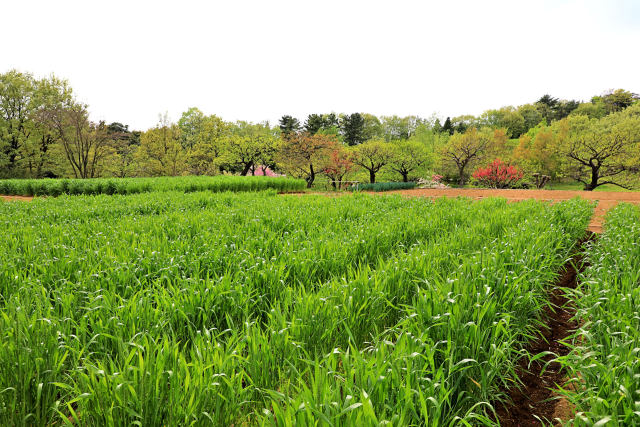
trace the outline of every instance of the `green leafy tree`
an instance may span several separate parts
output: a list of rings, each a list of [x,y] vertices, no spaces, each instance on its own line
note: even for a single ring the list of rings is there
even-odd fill
[[[619,112],[613,113],[601,119],[590,119],[583,115],[572,116],[556,126],[566,128],[560,149],[567,159],[566,168],[567,173],[580,183],[584,184],[585,191],[591,191],[602,185],[610,184],[626,188],[630,188],[637,184],[637,174],[640,169],[640,105],[635,105]]]
[[[508,138],[517,138],[526,131],[526,125],[525,120],[520,111],[511,106],[507,106],[496,110],[489,110],[483,113],[481,120],[484,125],[499,128],[505,128],[507,131]]]
[[[227,153],[232,164],[238,165],[240,168],[240,175],[245,176],[254,168],[260,157],[260,145],[256,140],[248,136],[237,135],[233,135],[228,139],[227,149]]]
[[[178,121],[178,125],[181,132],[181,142],[184,148],[189,149],[193,147],[198,141],[203,130],[205,118],[204,114],[197,107],[192,107],[183,113]]]
[[[451,137],[446,145],[442,148],[441,155],[444,162],[454,165],[457,171],[459,185],[464,185],[467,179],[467,171],[477,163],[485,158],[487,148],[490,146],[492,140],[491,136],[492,130],[486,130],[478,131],[475,127],[469,129],[464,133],[455,133]]]
[[[55,176],[53,170],[57,169],[59,161],[65,159],[59,159],[52,155],[58,142],[57,133],[51,120],[51,114],[61,110],[72,104],[73,99],[72,92],[67,81],[51,76],[36,81],[35,92],[33,98],[33,107],[30,113],[31,127],[29,138],[25,140],[20,152],[21,162],[28,176],[38,178]]]
[[[630,106],[638,99],[638,95],[636,95],[628,91],[621,89],[617,89],[608,92],[603,95],[601,99],[608,113],[618,112]]]
[[[539,124],[543,119],[543,118],[536,106],[532,104],[525,104],[518,107],[518,111],[524,120],[524,129],[523,133],[526,133],[529,129],[533,128]]]
[[[31,74],[19,72],[11,69],[8,73],[0,74],[0,167],[8,172],[9,177],[15,175],[20,155],[20,151],[29,138],[32,130],[32,124],[30,120],[30,115],[34,108],[33,103],[37,83]]]
[[[517,165],[529,175],[538,174],[538,176],[548,176],[551,178],[556,178],[560,172],[561,157],[557,146],[559,137],[550,126],[541,123],[520,137],[518,145],[514,150],[512,154],[512,158]]]
[[[97,123],[90,122],[86,105],[75,102],[70,103],[53,111],[50,117],[53,127],[57,132],[57,137],[75,177],[84,179],[97,177],[102,161],[113,152],[113,140],[104,122]]]
[[[424,120],[416,116],[412,116],[400,117],[395,115],[393,116],[382,116],[382,123],[384,135],[384,139],[388,142],[398,140],[408,140],[415,132],[417,127],[425,122]]]
[[[108,136],[112,142],[112,146],[114,150],[106,160],[107,164],[106,169],[111,175],[122,178],[135,175],[135,170],[134,155],[139,146],[139,137],[129,130],[128,126],[118,122],[114,122],[106,126]]]
[[[431,159],[430,154],[425,145],[416,141],[408,140],[400,140],[392,143],[392,154],[389,163],[389,168],[402,176],[403,182],[408,182],[410,174],[429,163]]]
[[[369,172],[369,179],[371,183],[376,183],[376,175],[383,167],[391,162],[393,155],[393,148],[390,143],[382,141],[371,140],[357,146],[353,150],[353,154],[352,159],[353,163],[363,168]]]
[[[478,120],[475,116],[471,115],[463,115],[455,117],[451,120],[451,125],[454,130],[459,133],[464,133],[467,129],[478,126]]]
[[[364,121],[363,128],[364,126],[363,134],[363,138],[365,141],[373,139],[384,139],[384,128],[382,123],[379,118],[374,115],[366,113],[363,113],[362,116]]]
[[[439,133],[443,131],[443,127],[441,123],[439,118],[436,118],[434,122],[432,127],[433,131]]]
[[[272,146],[277,136],[275,131],[271,129],[268,123],[260,123],[256,124],[243,121],[238,121],[233,124],[230,129],[231,134],[226,145],[226,161],[232,171],[238,171],[241,175],[254,174],[257,167],[261,166],[263,161],[267,161],[272,164],[274,155]],[[288,137],[292,137],[297,134],[292,133]]]
[[[185,168],[186,154],[182,146],[181,141],[180,129],[178,125],[170,122],[166,114],[160,117],[159,123],[153,128],[148,130],[141,135],[140,142],[140,146],[135,155],[136,161],[139,166],[139,171],[142,176],[174,176],[181,175]]]
[[[226,160],[226,148],[231,132],[231,125],[215,115],[211,115],[203,117],[200,123],[198,133],[195,134],[193,146],[188,151],[187,156],[187,163],[190,173],[196,175],[216,175],[223,171]]]
[[[584,115],[592,119],[599,119],[603,117],[608,114],[604,103],[601,98],[596,98],[591,102],[581,103],[576,109],[572,111],[571,115]]]
[[[308,188],[311,188],[318,174],[322,172],[322,168],[326,163],[326,157],[331,147],[338,143],[335,136],[320,134],[311,135],[307,133],[298,133],[282,138],[277,150],[276,157],[278,162],[278,166],[288,174],[298,178],[305,179]]]

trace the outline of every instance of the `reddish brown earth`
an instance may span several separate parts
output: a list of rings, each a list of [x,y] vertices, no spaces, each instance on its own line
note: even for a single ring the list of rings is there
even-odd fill
[[[30,201],[34,198],[31,196],[10,196],[0,195],[0,200],[7,201]]]
[[[457,197],[461,196],[479,199],[490,197],[503,197],[513,201],[532,199],[552,201],[566,200],[578,197],[585,199],[598,201],[594,215],[589,226],[589,230],[596,233],[601,233],[604,216],[608,210],[620,202],[626,202],[640,204],[640,192],[600,192],[578,191],[552,190],[512,190],[508,189],[504,190],[482,189],[415,189],[411,190],[405,190],[393,191],[379,194],[400,194],[415,197]]]
[[[553,424],[557,425],[574,417],[574,408],[567,400],[556,395],[554,389],[566,383],[566,377],[559,363],[552,361],[555,356],[549,355],[529,365],[526,357],[522,359],[517,369],[517,373],[522,383],[520,388],[515,387],[507,391],[511,403],[506,406],[496,404],[497,418],[501,426],[512,427],[526,427]],[[567,355],[570,349],[561,343],[579,326],[573,319],[575,308],[571,302],[565,295],[565,288],[574,289],[577,285],[577,275],[585,266],[578,251],[564,266],[557,281],[548,293],[551,306],[545,309],[546,326],[540,330],[540,338],[533,342],[527,350],[533,355],[548,352],[561,356]],[[595,234],[591,233],[579,246],[594,238]]]

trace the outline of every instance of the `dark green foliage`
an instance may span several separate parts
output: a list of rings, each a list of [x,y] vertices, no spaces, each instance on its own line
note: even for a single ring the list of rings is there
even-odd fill
[[[412,182],[380,182],[378,183],[362,183],[352,187],[347,188],[350,191],[370,191],[377,192],[399,190],[408,189],[412,189],[416,187],[418,183]]]
[[[305,122],[304,127],[305,131],[312,135],[316,134],[320,130],[325,127],[325,121],[322,115],[316,114],[310,114]]]
[[[279,126],[281,131],[283,135],[288,135],[292,133],[296,133],[300,131],[301,127],[299,120],[289,115],[283,115],[279,122]]]
[[[454,132],[454,129],[452,125],[452,123],[450,117],[447,117],[443,126],[442,127],[442,132],[446,132],[450,134],[451,136]]]
[[[365,141],[364,120],[363,116],[359,113],[354,113],[350,115],[345,115],[343,119],[342,118],[341,128],[345,143],[348,145],[352,146],[360,144]]]
[[[548,125],[555,120],[560,120],[566,117],[580,105],[580,101],[571,100],[567,101],[558,99],[546,94],[539,99],[536,103],[538,110]]]

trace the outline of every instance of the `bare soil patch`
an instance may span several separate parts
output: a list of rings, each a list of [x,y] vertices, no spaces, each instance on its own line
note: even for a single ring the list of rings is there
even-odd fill
[[[0,200],[7,201],[30,201],[34,198],[31,196],[12,196],[0,195]]]
[[[513,403],[509,406],[497,405],[497,418],[501,426],[514,427],[538,426],[549,423],[561,424],[559,420],[566,421],[574,416],[574,409],[567,400],[556,395],[554,389],[565,384],[567,379],[559,363],[553,361],[554,355],[548,355],[534,362],[529,367],[526,358],[522,359],[517,370],[522,386],[508,390],[509,400]],[[561,357],[569,353],[569,348],[562,343],[579,325],[572,319],[575,313],[575,307],[565,295],[565,289],[577,287],[577,275],[585,266],[581,255],[579,251],[564,266],[558,279],[549,292],[550,307],[545,308],[546,326],[540,330],[541,337],[533,342],[527,350],[533,355],[549,352]],[[588,241],[594,238],[596,234],[591,233],[578,245],[578,251]]]

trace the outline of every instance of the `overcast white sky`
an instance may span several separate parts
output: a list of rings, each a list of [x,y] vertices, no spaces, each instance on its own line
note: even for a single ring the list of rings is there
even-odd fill
[[[532,102],[547,92],[558,98],[585,100],[610,88],[622,88],[640,93],[640,0],[470,1],[302,1],[129,1],[1,0],[1,24],[0,73],[13,68],[43,76],[53,73],[68,80],[80,100],[89,104],[93,120],[119,121],[141,130],[156,124],[159,113],[167,112],[174,121],[191,105],[228,120],[277,121],[284,113],[303,119],[310,113],[366,111],[377,115],[446,115],[478,114],[486,109]]]

